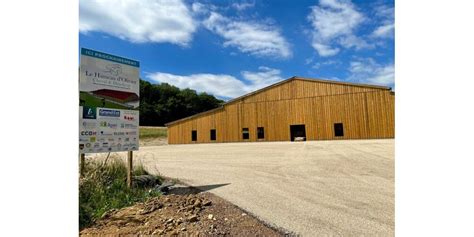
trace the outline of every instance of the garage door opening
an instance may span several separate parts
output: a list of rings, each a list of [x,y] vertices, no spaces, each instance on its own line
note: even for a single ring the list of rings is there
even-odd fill
[[[292,141],[306,141],[305,125],[304,124],[302,125],[290,125],[291,142]]]

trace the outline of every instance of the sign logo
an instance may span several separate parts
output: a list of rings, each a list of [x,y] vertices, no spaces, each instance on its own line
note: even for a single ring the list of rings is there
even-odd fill
[[[137,129],[138,127],[137,125],[133,124],[123,124],[122,122],[121,127],[121,128],[128,129]]]
[[[122,73],[122,69],[120,64],[110,64],[106,66],[106,70],[103,72],[109,73],[113,75],[117,76]]]
[[[109,136],[113,134],[110,132],[105,131],[101,131],[100,134],[104,136]]]
[[[83,118],[86,119],[96,119],[96,108],[92,107],[84,106],[83,109]]]
[[[119,124],[107,122],[105,121],[101,121],[100,124],[101,127],[108,127],[112,129],[116,129],[118,125]]]
[[[128,121],[134,121],[135,119],[135,117],[134,116],[124,115],[124,117],[123,118]]]
[[[92,136],[96,135],[96,132],[94,131],[81,131],[80,135],[81,134],[83,136]]]
[[[99,109],[99,114],[100,116],[109,117],[120,117],[120,112],[119,110],[103,109]]]
[[[96,124],[95,122],[91,122],[83,121],[82,124],[84,128],[89,128],[89,129],[91,128],[95,128]]]

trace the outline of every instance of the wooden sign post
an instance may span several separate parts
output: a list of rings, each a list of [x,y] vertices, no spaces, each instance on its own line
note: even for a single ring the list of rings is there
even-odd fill
[[[128,151],[128,155],[127,170],[127,185],[130,189],[132,186],[132,181],[133,163],[133,151]]]
[[[81,154],[80,155],[80,161],[79,159],[80,165],[80,176],[81,178],[84,174],[85,164],[85,154],[83,153]]]

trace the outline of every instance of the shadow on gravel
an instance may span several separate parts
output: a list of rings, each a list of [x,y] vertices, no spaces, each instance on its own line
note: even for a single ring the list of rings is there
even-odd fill
[[[168,194],[183,195],[192,194],[196,194],[225,186],[231,184],[229,183],[226,183],[222,184],[205,185],[199,186],[176,186],[170,187],[168,192],[166,193]]]

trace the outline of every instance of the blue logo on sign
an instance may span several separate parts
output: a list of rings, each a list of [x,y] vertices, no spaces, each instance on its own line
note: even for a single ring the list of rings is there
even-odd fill
[[[99,109],[99,114],[100,116],[113,117],[120,117],[120,111],[118,110],[103,109]]]

